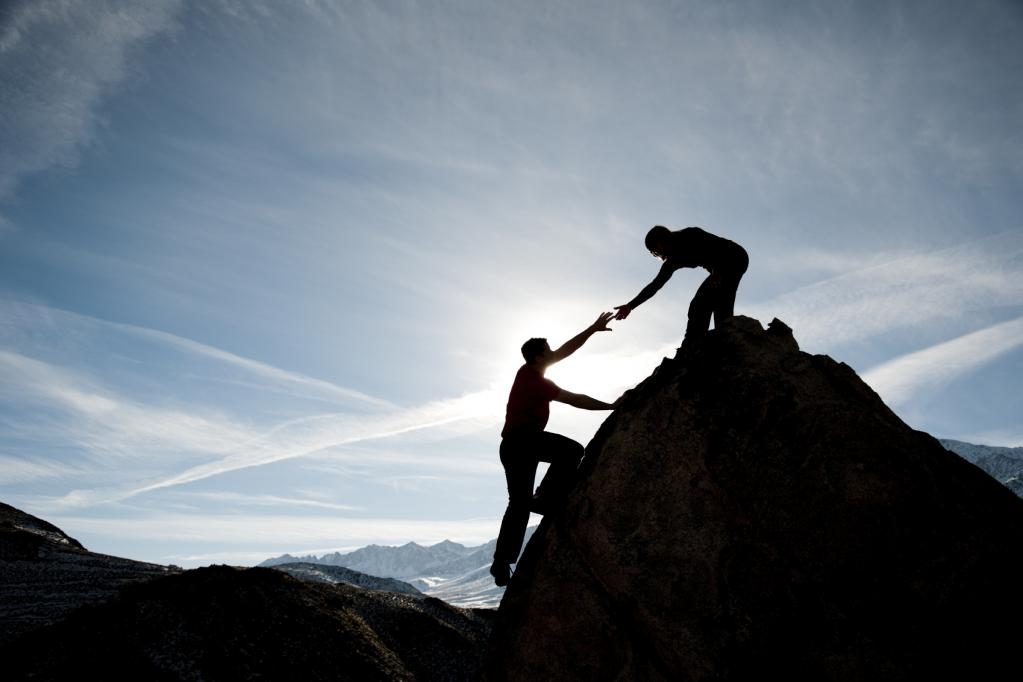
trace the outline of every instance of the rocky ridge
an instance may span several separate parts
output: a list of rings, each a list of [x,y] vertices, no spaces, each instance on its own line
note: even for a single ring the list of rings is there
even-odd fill
[[[499,610],[487,675],[492,679],[740,680],[769,678],[831,680],[952,678],[999,679],[1018,676],[1015,654],[1023,595],[1010,589],[1023,567],[1023,501],[930,436],[906,426],[846,364],[800,352],[789,328],[776,320],[766,330],[755,320],[738,317],[663,363],[604,423],[587,448],[579,480],[563,510],[545,519],[526,549]]]

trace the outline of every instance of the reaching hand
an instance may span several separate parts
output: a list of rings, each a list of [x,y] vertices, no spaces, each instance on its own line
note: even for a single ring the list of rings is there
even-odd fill
[[[605,312],[600,314],[596,321],[590,326],[591,331],[595,332],[604,331],[613,331],[606,325],[613,318],[613,313]]]
[[[618,311],[614,318],[614,319],[619,320],[623,320],[627,318],[631,311],[630,305],[624,304],[626,305],[615,306],[615,309]]]

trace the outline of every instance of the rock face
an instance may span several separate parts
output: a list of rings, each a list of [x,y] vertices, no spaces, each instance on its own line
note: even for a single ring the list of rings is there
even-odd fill
[[[947,678],[998,679],[1014,672],[1023,595],[1013,587],[1023,569],[1023,500],[928,436],[905,425],[847,365],[799,351],[789,328],[775,320],[766,331],[756,320],[738,317],[674,359],[665,361],[605,422],[587,448],[578,483],[562,511],[544,520],[524,553],[499,610],[487,673],[492,680],[711,680],[792,679],[839,680]]]

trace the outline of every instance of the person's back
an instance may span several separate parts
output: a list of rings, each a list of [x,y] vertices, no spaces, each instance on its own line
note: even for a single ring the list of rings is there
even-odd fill
[[[502,438],[520,435],[536,434],[543,431],[549,418],[549,405],[561,389],[550,380],[546,378],[536,366],[527,363],[521,366],[516,375],[508,398],[505,423],[501,433]]]
[[[670,231],[667,236],[669,255],[665,262],[676,269],[702,267],[710,272],[734,259],[741,248],[737,243],[706,231],[699,227],[689,227],[674,231]]]
[[[737,243],[710,233],[698,227],[688,227],[675,232],[657,224],[645,236],[645,245],[652,255],[664,261],[656,277],[629,302],[617,307],[616,319],[626,319],[633,310],[654,295],[678,269],[704,267],[710,274],[699,287],[690,304],[685,339],[707,333],[712,315],[717,326],[732,316],[736,292],[740,281],[748,266],[749,258],[744,248]]]

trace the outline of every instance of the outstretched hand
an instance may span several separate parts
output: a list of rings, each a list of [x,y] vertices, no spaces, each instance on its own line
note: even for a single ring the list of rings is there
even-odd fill
[[[625,304],[626,305],[615,306],[616,311],[617,309],[617,314],[615,314],[614,319],[618,320],[622,320],[626,319],[632,310],[629,305]]]
[[[590,330],[594,332],[607,331],[611,331],[613,330],[606,326],[613,316],[613,313],[605,312],[600,314],[595,322],[590,326]]]

